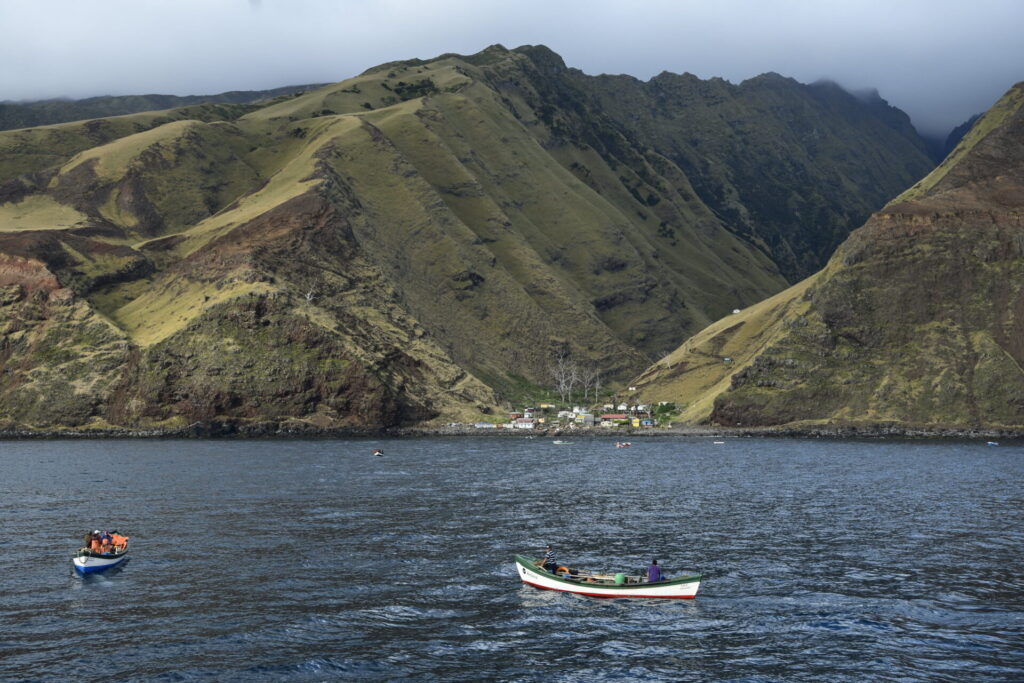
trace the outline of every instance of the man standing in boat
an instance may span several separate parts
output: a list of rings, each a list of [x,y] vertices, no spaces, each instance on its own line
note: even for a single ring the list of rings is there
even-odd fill
[[[542,559],[537,561],[536,565],[550,572],[554,573],[557,568],[557,564],[553,550],[549,543],[546,547],[546,552]]]
[[[658,565],[656,559],[652,559],[652,564],[647,569],[647,578],[649,583],[665,580],[667,578],[662,574],[661,569]]]

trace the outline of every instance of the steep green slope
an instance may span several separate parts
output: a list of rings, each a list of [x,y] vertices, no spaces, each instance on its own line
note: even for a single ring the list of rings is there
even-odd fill
[[[681,169],[692,182],[693,191],[731,232],[762,247],[792,283],[820,269],[841,241],[871,213],[933,168],[923,141],[913,129],[907,116],[878,99],[865,103],[831,83],[820,83],[810,86],[770,73],[733,85],[719,79],[702,81],[693,76],[664,73],[645,83],[624,76],[591,78],[570,72],[569,81],[595,98],[599,109],[643,145],[654,149]],[[658,188],[644,184],[640,194],[658,196]]]
[[[686,403],[688,419],[731,425],[775,425],[799,422],[894,423],[916,427],[1019,427],[1024,425],[1024,259],[1024,84],[1016,85],[981,119],[940,167],[869,220],[844,243],[823,272],[761,304],[709,327],[637,379],[643,397]]]
[[[299,420],[322,427],[385,426],[431,420],[469,419],[495,409],[504,390],[528,382],[546,384],[552,359],[561,353],[601,368],[607,382],[626,379],[671,345],[681,331],[695,331],[735,307],[754,303],[786,286],[767,240],[727,221],[694,189],[706,178],[696,178],[638,132],[604,111],[599,87],[542,47],[509,51],[498,46],[467,58],[455,55],[383,65],[351,80],[263,105],[212,105],[0,133],[0,323],[8,333],[0,343],[0,414],[9,425],[178,426],[200,421],[270,422]],[[838,146],[876,148],[893,142],[850,134]]]

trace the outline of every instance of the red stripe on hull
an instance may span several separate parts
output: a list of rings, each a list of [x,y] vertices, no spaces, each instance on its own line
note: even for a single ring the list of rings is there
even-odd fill
[[[523,582],[538,589],[551,590],[559,592],[569,592],[575,594],[599,598],[644,598],[667,599],[693,599],[696,595],[638,595],[634,596],[626,595],[621,595],[599,594],[582,591],[577,591],[558,589],[548,587],[533,583],[524,579]]]

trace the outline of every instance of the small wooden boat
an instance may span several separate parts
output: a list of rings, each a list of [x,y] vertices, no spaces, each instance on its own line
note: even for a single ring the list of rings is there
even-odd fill
[[[699,588],[703,573],[694,573],[656,582],[648,582],[644,576],[629,576],[623,573],[607,574],[561,567],[552,573],[536,565],[537,560],[516,554],[515,559],[518,572],[522,581],[537,588],[567,592],[594,597],[611,598],[625,597],[634,598],[653,598],[686,599],[694,598]]]
[[[559,440],[555,440],[551,442],[556,445],[571,445],[574,443],[570,441]]]
[[[97,553],[85,548],[80,549],[72,559],[76,571],[81,574],[98,573],[120,565],[127,561],[128,547],[127,542],[123,550],[106,553]]]

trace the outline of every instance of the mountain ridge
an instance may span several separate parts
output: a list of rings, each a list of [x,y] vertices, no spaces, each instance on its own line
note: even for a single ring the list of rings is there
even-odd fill
[[[247,104],[283,96],[287,96],[321,87],[326,84],[308,84],[253,91],[231,91],[209,95],[193,95],[183,96],[159,94],[105,96],[97,96],[80,99],[62,98],[28,101],[0,101],[0,130],[6,130],[33,127],[152,111],[157,111],[203,104]]]
[[[665,85],[700,115],[681,120],[638,110],[636,121],[612,95],[612,86],[640,82],[582,75],[545,47],[490,48],[478,54],[389,63],[342,82],[263,104],[209,104],[0,133],[0,328],[0,414],[9,424],[45,427],[102,425],[176,429],[196,421],[299,421],[325,428],[390,426],[492,415],[515,386],[546,384],[552,359],[566,353],[583,367],[601,368],[606,382],[627,379],[689,331],[695,331],[733,308],[752,304],[786,286],[775,258],[795,250],[785,226],[795,224],[820,252],[834,236],[816,240],[812,222],[788,219],[775,208],[774,234],[756,231],[749,222],[767,199],[730,180],[735,168],[759,174],[725,138],[744,126],[760,161],[779,153],[779,141],[753,125],[762,118],[781,131],[829,121],[828,144],[806,149],[795,132],[782,137],[798,154],[771,181],[784,184],[799,175],[839,203],[827,222],[829,236],[880,199],[879,183],[894,195],[930,165],[925,156],[851,97],[818,95],[794,82],[785,91],[801,103],[744,114],[748,96],[723,83]],[[698,124],[713,167],[698,164],[693,142],[679,137]],[[746,88],[771,101],[773,91],[764,80]],[[789,197],[798,209],[810,199]],[[826,189],[836,179],[843,192]]]

